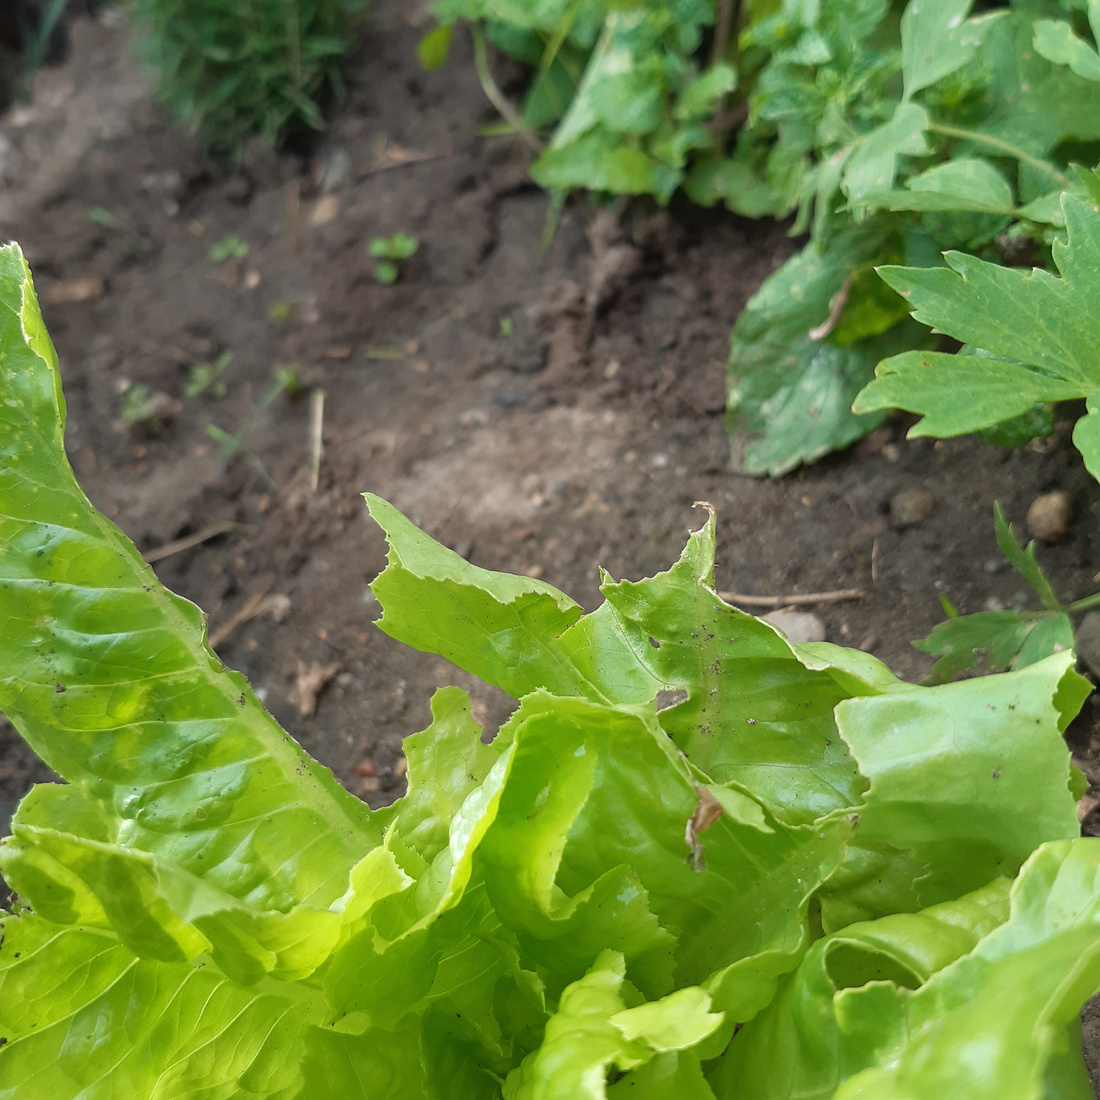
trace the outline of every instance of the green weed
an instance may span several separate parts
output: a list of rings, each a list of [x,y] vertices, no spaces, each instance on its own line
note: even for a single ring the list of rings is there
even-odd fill
[[[372,237],[367,246],[368,255],[375,259],[375,276],[380,283],[388,285],[396,282],[400,275],[400,266],[403,261],[409,259],[418,251],[419,243],[417,238],[398,232],[389,237]]]
[[[250,136],[258,134],[274,144],[301,128],[322,129],[325,102],[344,93],[341,63],[352,47],[356,18],[365,10],[366,0],[132,0],[133,20],[143,33],[139,51],[159,81],[159,95],[178,119],[196,133],[206,148],[233,155]]]

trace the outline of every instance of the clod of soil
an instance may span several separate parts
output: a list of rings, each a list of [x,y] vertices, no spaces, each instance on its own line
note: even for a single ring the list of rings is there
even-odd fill
[[[924,489],[906,489],[896,494],[890,501],[890,516],[892,525],[899,530],[923,525],[931,519],[936,510],[936,501],[930,492]]]

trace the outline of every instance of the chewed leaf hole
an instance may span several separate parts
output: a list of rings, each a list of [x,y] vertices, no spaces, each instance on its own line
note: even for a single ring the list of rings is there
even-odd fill
[[[687,691],[683,689],[672,689],[670,690],[662,690],[657,693],[656,700],[656,709],[660,711],[667,709],[685,701],[688,697]]]

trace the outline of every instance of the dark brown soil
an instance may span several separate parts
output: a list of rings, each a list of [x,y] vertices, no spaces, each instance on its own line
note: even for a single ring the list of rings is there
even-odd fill
[[[600,564],[618,577],[646,577],[674,562],[702,499],[720,512],[719,588],[778,595],[862,587],[862,600],[819,606],[830,640],[871,650],[908,679],[925,676],[931,661],[910,647],[941,619],[941,591],[965,612],[1035,602],[997,553],[991,522],[994,499],[1020,527],[1031,500],[1056,487],[1074,494],[1077,514],[1066,539],[1039,552],[1061,594],[1080,598],[1098,587],[1100,495],[1069,442],[1069,418],[1050,440],[1009,453],[972,441],[905,441],[906,422],[894,422],[852,450],[781,481],[746,480],[729,473],[722,408],[729,330],[748,297],[793,248],[782,227],[687,209],[565,207],[545,255],[539,246],[551,209],[526,176],[527,150],[515,139],[477,136],[490,115],[464,45],[439,74],[420,73],[414,55],[424,19],[402,0],[378,0],[365,48],[353,67],[351,94],[328,135],[307,157],[249,148],[242,177],[225,177],[154,104],[116,19],[74,23],[69,63],[39,74],[34,102],[0,119],[0,234],[18,239],[29,257],[61,360],[68,398],[70,459],[91,497],[146,552],[227,521],[247,526],[160,560],[159,577],[208,611],[220,656],[248,675],[275,716],[349,787],[377,805],[399,794],[401,738],[427,724],[431,691],[450,682],[470,688],[482,719],[499,722],[508,700],[440,660],[404,649],[375,630],[370,582],[383,563],[383,544],[358,494],[376,491],[479,566],[536,574],[594,607]],[[8,726],[0,729],[0,810],[5,815],[42,770]],[[422,245],[394,287],[378,284],[364,246],[373,235],[413,233]],[[315,663],[339,666],[308,718],[296,706],[298,671]],[[930,491],[933,514],[904,530],[891,523],[890,502],[903,490]],[[229,352],[224,394],[184,395],[193,367]],[[310,390],[326,391],[319,489],[310,490]],[[161,408],[151,423],[128,424],[119,415],[134,386],[145,386]],[[296,367],[305,397],[265,402],[276,368]],[[216,265],[209,250],[229,234],[248,244],[248,256]],[[231,459],[206,432],[211,423],[241,440]],[[1076,742],[1089,755],[1094,713],[1088,706]]]

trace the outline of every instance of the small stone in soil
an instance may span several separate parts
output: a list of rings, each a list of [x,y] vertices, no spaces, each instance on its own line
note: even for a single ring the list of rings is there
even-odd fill
[[[763,619],[782,630],[792,644],[799,644],[813,642],[822,642],[826,640],[826,630],[823,621],[814,613],[781,609],[762,616]]]
[[[935,498],[925,489],[908,489],[898,493],[890,500],[890,515],[893,526],[898,529],[922,525],[930,519],[935,511],[936,505]]]
[[[1042,495],[1035,499],[1028,511],[1026,519],[1028,530],[1035,537],[1047,542],[1058,542],[1067,532],[1073,512],[1073,500],[1069,493],[1059,490]]]
[[[1094,610],[1087,613],[1081,621],[1076,633],[1076,649],[1079,658],[1095,676],[1100,676],[1100,611]]]

